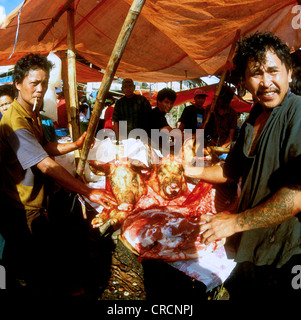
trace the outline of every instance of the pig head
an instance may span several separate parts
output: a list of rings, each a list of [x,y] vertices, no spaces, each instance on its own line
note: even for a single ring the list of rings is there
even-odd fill
[[[184,171],[182,163],[176,159],[173,155],[169,155],[162,158],[159,163],[155,166],[151,173],[147,183],[152,189],[164,199],[170,200],[180,196],[187,191],[187,184],[184,175]]]
[[[145,182],[144,174],[141,172],[146,170],[146,168],[136,163],[131,163],[131,161],[124,161],[120,162],[103,164],[97,161],[90,161],[89,166],[94,173],[103,174],[107,176],[107,182],[106,189],[110,190],[115,196],[117,203],[117,208],[113,208],[110,210],[105,209],[92,220],[92,225],[99,228],[101,232],[105,232],[107,227],[112,226],[116,229],[120,227],[127,216],[131,214],[136,203],[142,195],[147,194],[147,186]],[[107,226],[105,228],[101,226]]]
[[[89,161],[89,166],[91,170],[94,174],[103,174],[107,176],[109,183],[106,187],[111,190],[115,197],[117,201],[119,211],[120,210],[127,211],[131,211],[133,207],[139,198],[147,192],[147,188],[142,175],[141,170],[145,168],[129,161],[118,163],[119,162],[102,164],[100,161]]]
[[[124,211],[131,211],[139,198],[147,192],[146,185],[141,176],[141,174],[128,164],[123,164],[112,168],[112,172],[108,176],[110,183],[112,191],[117,201],[118,205],[118,209]]]

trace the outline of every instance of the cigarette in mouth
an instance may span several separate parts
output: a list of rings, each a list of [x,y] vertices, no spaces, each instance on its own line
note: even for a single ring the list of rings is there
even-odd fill
[[[37,104],[37,97],[35,97],[35,102],[34,103],[33,110],[34,112]]]

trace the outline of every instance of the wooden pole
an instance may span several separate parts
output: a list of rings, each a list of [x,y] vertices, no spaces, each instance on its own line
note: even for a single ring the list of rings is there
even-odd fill
[[[76,70],[76,60],[75,47],[74,42],[75,44],[74,27],[74,9],[73,5],[67,10],[67,25],[68,23],[67,42],[68,46],[67,53],[68,74],[69,96],[70,109],[71,123],[71,136],[73,141],[77,140],[80,136],[79,108],[78,103],[77,87]],[[78,149],[75,152],[75,160],[77,165],[80,155]]]
[[[220,93],[225,80],[226,75],[228,70],[228,66],[232,60],[233,55],[235,50],[236,44],[240,36],[240,34],[241,30],[239,28],[236,32],[228,57],[225,65],[224,68],[218,87],[215,93],[211,104],[210,109],[202,125],[202,128],[206,128],[205,127],[209,120],[211,115],[214,110],[216,103]]]
[[[116,42],[109,61],[99,90],[97,96],[94,106],[93,112],[90,119],[89,124],[87,131],[87,135],[81,152],[81,157],[79,163],[77,167],[77,175],[82,176],[89,151],[92,143],[93,143],[95,134],[99,120],[100,115],[104,107],[105,99],[110,87],[129,38],[145,2],[145,0],[134,0],[130,8],[120,33]]]
[[[69,88],[68,79],[68,74],[67,55],[67,51],[60,51],[60,56],[62,63],[62,75],[63,87],[63,91],[66,103],[66,109],[67,113],[68,125],[69,132],[72,132],[71,119],[70,100]]]

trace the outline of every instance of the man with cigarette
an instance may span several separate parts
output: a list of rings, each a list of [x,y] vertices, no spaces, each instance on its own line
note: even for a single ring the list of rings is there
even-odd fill
[[[35,54],[28,54],[17,62],[14,69],[14,84],[18,92],[17,98],[2,118],[0,125],[1,183],[2,181],[0,196],[1,203],[0,224],[1,231],[6,241],[6,247],[9,267],[17,273],[16,267],[27,275],[31,276],[33,264],[36,269],[41,271],[36,258],[43,253],[43,245],[49,241],[46,237],[48,228],[47,217],[47,201],[49,180],[53,180],[66,189],[85,196],[90,200],[107,207],[111,204],[116,204],[113,196],[104,190],[96,189],[91,189],[83,183],[75,178],[66,170],[51,158],[51,156],[58,156],[81,148],[85,138],[86,132],[77,140],[71,143],[62,144],[47,142],[43,134],[41,119],[39,110],[42,105],[44,96],[47,90],[49,75],[52,65],[46,57]],[[39,252],[33,252],[32,248],[38,248]]]

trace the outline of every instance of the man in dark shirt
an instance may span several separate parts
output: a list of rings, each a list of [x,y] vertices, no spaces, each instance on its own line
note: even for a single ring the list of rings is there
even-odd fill
[[[301,208],[301,193],[300,168],[301,142],[300,136],[301,128],[301,97],[290,92],[289,84],[292,80],[292,67],[290,51],[287,45],[272,33],[256,33],[242,40],[239,44],[234,63],[246,88],[250,91],[257,103],[252,109],[249,117],[243,125],[236,144],[228,156],[224,166],[216,166],[205,168],[186,168],[187,175],[212,183],[222,183],[229,180],[241,180],[241,194],[239,200],[237,213],[220,213],[210,216],[204,214],[203,219],[206,223],[201,227],[204,242],[208,243],[219,238],[233,236],[228,240],[235,240],[237,248],[236,260],[238,264],[232,276],[229,280],[230,295],[234,298],[252,299],[256,298],[265,300],[272,297],[283,300],[289,297],[294,299],[301,291],[295,290],[299,275],[294,277],[293,267],[301,264],[301,224],[299,220]]]
[[[172,129],[168,123],[166,119],[166,114],[170,112],[173,107],[174,103],[176,99],[176,92],[173,90],[169,88],[165,88],[161,90],[160,90],[157,95],[157,107],[152,110],[151,117],[151,129],[157,129],[161,130],[165,129],[169,131],[173,130]]]
[[[200,129],[203,122],[205,110],[203,106],[208,95],[202,90],[201,89],[197,89],[194,93],[194,97],[195,103],[186,107],[185,108],[179,120],[180,124],[179,128],[182,132],[186,129],[191,129],[193,134],[197,133],[196,132],[196,129]]]
[[[149,118],[151,110],[151,106],[148,100],[144,96],[138,95],[134,93],[135,87],[132,79],[124,79],[122,83],[122,90],[125,95],[115,103],[114,112],[113,111],[112,121],[114,124],[114,130],[117,140],[121,139],[127,139],[127,135],[135,128],[144,129],[147,133],[149,129],[147,119]],[[126,121],[126,127],[127,131],[125,135],[125,130],[120,131],[122,123],[119,121]],[[122,134],[122,137],[118,136]]]
[[[231,88],[224,86],[222,88],[215,107],[213,112],[210,115],[210,106],[207,107],[205,113],[205,119],[209,116],[209,120],[205,128],[205,136],[209,145],[217,146],[225,148],[229,147],[232,143],[237,126],[237,113],[230,105],[231,100],[233,99],[234,93]]]
[[[152,110],[150,119],[151,137],[152,148],[163,150],[166,146],[166,152],[170,151],[170,146],[166,143],[172,138],[177,138],[173,135],[171,135],[171,132],[176,133],[176,132],[168,123],[166,118],[166,114],[170,112],[173,107],[174,103],[176,99],[176,92],[169,88],[164,88],[158,92],[157,99],[157,107]],[[160,143],[159,135],[162,139],[163,147]],[[179,134],[180,138],[182,138],[181,131]]]

